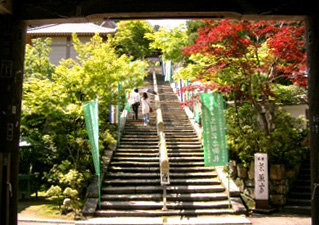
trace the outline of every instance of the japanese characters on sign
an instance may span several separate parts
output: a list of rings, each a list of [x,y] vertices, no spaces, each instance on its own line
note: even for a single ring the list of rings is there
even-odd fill
[[[256,153],[255,156],[255,199],[258,200],[268,200],[268,161],[267,154],[260,153]]]
[[[204,93],[200,95],[202,106],[202,121],[203,127],[204,149],[204,160],[205,166],[223,166],[227,165],[228,161],[228,152],[226,146],[226,138],[224,113],[224,109],[223,96],[218,93]]]

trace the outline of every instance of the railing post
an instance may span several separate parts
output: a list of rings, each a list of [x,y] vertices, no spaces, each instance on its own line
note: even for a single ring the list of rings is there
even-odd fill
[[[160,173],[160,177],[161,185],[163,188],[163,206],[162,210],[165,211],[167,210],[167,189],[166,185],[170,185],[169,170],[169,162],[167,152],[166,144],[166,140],[164,130],[164,125],[161,108],[160,107],[160,102],[159,95],[155,95],[155,104],[157,119],[157,133],[159,140],[159,155]],[[156,76],[155,72],[154,70],[153,75],[154,91],[158,93],[158,90]]]

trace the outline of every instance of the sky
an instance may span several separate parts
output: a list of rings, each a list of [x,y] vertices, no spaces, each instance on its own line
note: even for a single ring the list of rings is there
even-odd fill
[[[154,26],[155,25],[160,25],[161,27],[165,27],[170,28],[177,27],[182,23],[186,24],[186,20],[184,19],[161,19],[157,20],[146,20]]]

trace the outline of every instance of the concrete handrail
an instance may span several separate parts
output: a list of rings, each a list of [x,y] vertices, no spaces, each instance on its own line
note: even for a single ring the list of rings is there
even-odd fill
[[[157,133],[159,140],[159,156],[160,172],[160,176],[161,184],[163,188],[163,206],[162,210],[167,210],[167,198],[166,185],[170,185],[169,170],[169,163],[166,144],[166,140],[164,130],[164,125],[162,113],[160,106],[160,101],[158,89],[157,84],[156,74],[154,70],[153,75],[153,81],[154,91],[158,94],[156,95],[155,96],[155,104],[157,120],[156,121],[157,129]]]
[[[166,141],[164,131],[164,125],[162,113],[160,106],[160,103],[159,94],[155,95],[155,105],[157,117],[157,133],[159,140],[159,144],[160,166],[161,180],[161,184],[164,185],[169,184],[169,163],[166,145]],[[158,93],[157,81],[155,72],[153,72],[153,77],[154,91]]]

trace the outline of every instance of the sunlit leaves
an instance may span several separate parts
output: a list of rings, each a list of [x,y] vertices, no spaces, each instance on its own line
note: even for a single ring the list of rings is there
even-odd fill
[[[27,44],[26,46],[25,57],[27,60],[25,60],[24,71],[24,75],[25,79],[29,79],[30,77],[34,77],[40,79],[51,78],[51,76],[54,71],[54,65],[50,63],[50,61],[48,57],[48,55],[51,50],[50,45],[52,41],[49,37],[43,40],[40,38],[37,39],[33,39],[32,41],[32,45]]]
[[[131,56],[135,59],[139,58],[142,59],[151,55],[153,51],[149,48],[150,40],[144,38],[146,33],[153,33],[154,31],[153,27],[149,23],[145,21],[139,20],[134,21],[122,21],[117,24],[117,31],[114,37],[110,36],[108,37],[111,45],[116,48],[116,52],[120,55],[125,54]]]
[[[186,57],[181,54],[182,52],[182,48],[187,45],[188,41],[188,38],[185,31],[184,31],[179,27],[175,27],[177,28],[170,29],[162,28],[158,30],[160,31],[153,33],[149,33],[145,35],[146,38],[152,41],[150,45],[150,48],[155,49],[160,49],[162,53],[163,60],[166,61],[170,60],[171,61],[177,63],[182,61],[182,60]]]

